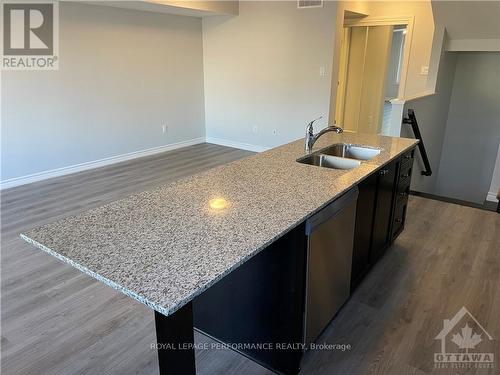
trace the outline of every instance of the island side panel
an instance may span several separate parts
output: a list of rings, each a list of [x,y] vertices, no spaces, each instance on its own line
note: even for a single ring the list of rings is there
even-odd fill
[[[193,301],[194,327],[224,343],[237,344],[271,344],[271,348],[239,347],[238,351],[266,367],[281,373],[294,374],[299,371],[302,354],[304,312],[305,306],[306,246],[305,225],[301,224],[210,288]]]
[[[195,375],[196,373],[194,342],[192,303],[188,303],[175,312],[171,316],[166,316],[156,311],[154,311],[157,342],[157,349],[160,375],[173,375],[177,374],[190,375]]]

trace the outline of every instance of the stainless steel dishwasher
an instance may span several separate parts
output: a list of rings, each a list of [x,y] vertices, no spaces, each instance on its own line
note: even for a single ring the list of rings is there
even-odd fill
[[[345,302],[349,298],[353,244],[358,188],[356,187],[343,195],[306,221],[306,234],[308,239],[306,296],[305,333],[305,343],[309,344],[315,341]]]

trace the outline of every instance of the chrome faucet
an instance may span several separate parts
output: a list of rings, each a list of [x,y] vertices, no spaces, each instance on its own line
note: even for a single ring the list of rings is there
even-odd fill
[[[306,128],[305,145],[305,149],[306,153],[310,153],[312,150],[314,144],[317,140],[319,138],[324,134],[330,132],[342,133],[343,129],[334,125],[328,126],[320,131],[315,135],[314,134],[313,123],[318,120],[322,118],[322,115],[309,123]]]

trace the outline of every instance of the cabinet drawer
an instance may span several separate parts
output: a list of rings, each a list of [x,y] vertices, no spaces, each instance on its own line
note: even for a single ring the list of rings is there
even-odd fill
[[[408,151],[402,155],[401,160],[402,160],[402,164],[404,164],[408,163],[412,164],[414,157],[414,155],[415,149],[411,149],[413,150]]]
[[[398,185],[396,191],[397,198],[399,198],[401,196],[408,195],[410,190],[411,177],[407,177],[399,180]]]
[[[400,182],[406,179],[408,179],[409,180],[411,176],[413,163],[411,162],[402,162],[401,165],[399,175],[399,180]]]
[[[407,199],[407,195],[397,200],[397,203],[395,208],[392,229],[392,241],[401,233],[404,228],[408,198]]]

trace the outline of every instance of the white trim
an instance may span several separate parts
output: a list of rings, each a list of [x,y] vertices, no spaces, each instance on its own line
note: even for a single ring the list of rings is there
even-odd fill
[[[219,138],[215,137],[206,137],[206,142],[209,143],[240,149],[245,150],[256,152],[261,152],[266,151],[270,149],[270,147],[261,146],[252,144],[238,142],[226,139]]]
[[[404,98],[404,100],[408,102],[409,101],[420,99],[426,97],[433,95],[435,95],[435,91],[433,90],[426,90],[428,91],[424,91]]]
[[[392,99],[388,101],[391,105],[391,110],[389,122],[389,126],[385,128],[381,134],[386,136],[399,137],[401,136],[401,130],[403,115],[405,101],[400,99]]]
[[[204,137],[200,137],[185,141],[178,142],[166,145],[128,153],[92,161],[46,171],[36,173],[19,177],[11,178],[0,182],[0,190],[2,190],[47,179],[66,175],[87,170],[101,167],[134,159],[177,149],[206,142]]]
[[[40,172],[28,175],[7,179],[0,182],[0,190],[6,189],[44,180],[55,177],[58,177],[83,171],[101,167],[134,159],[165,152],[201,143],[210,143],[245,150],[256,152],[268,151],[270,147],[256,145],[238,142],[226,139],[211,137],[201,137],[193,139],[133,152],[69,166],[59,168]]]
[[[492,52],[496,52],[500,51],[500,39],[448,39],[446,46],[446,51],[452,52],[457,51],[473,51]]]
[[[367,26],[398,25],[407,24],[414,21],[414,15],[403,15],[401,16],[366,16],[362,18],[350,18],[344,20],[344,27],[357,26]]]
[[[499,202],[497,198],[497,194],[493,192],[489,191],[491,192],[488,192],[486,199],[487,201],[492,202],[498,203]]]

